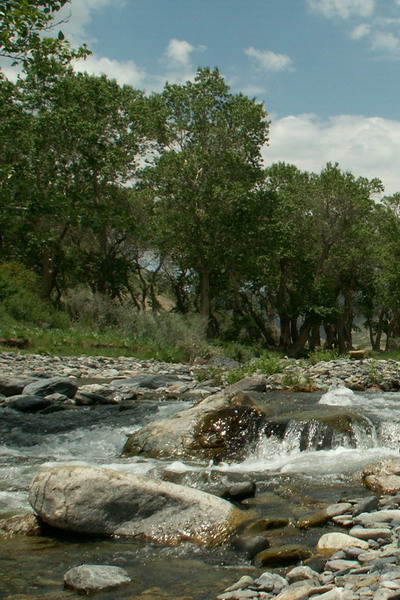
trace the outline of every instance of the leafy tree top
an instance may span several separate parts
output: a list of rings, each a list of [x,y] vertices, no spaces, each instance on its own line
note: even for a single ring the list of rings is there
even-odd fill
[[[57,27],[60,23],[54,23],[55,16],[70,0],[2,0],[0,7],[0,55],[12,59],[14,64],[21,63],[25,66],[33,61],[38,55],[55,56],[63,63],[67,63],[73,58],[86,57],[90,52],[85,44],[77,49],[72,49],[69,42],[65,40],[63,32],[59,31],[54,38],[45,34]]]

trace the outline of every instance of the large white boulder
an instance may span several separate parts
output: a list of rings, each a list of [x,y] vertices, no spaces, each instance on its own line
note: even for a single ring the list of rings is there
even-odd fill
[[[42,520],[54,527],[64,530],[84,533],[147,538],[158,542],[175,543],[185,540],[204,545],[214,545],[224,542],[230,534],[247,515],[225,500],[207,493],[187,487],[142,476],[127,474],[108,469],[85,466],[59,466],[38,473],[31,483],[29,497],[31,505]]]

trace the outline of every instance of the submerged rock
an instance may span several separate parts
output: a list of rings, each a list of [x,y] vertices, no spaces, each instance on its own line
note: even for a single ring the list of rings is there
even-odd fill
[[[64,582],[65,586],[73,589],[81,593],[89,593],[110,590],[120,586],[130,583],[131,579],[124,569],[115,566],[95,565],[82,565],[71,569],[64,575]]]
[[[158,542],[174,544],[184,540],[203,545],[212,546],[226,541],[231,533],[244,519],[246,513],[241,511],[225,500],[204,492],[171,483],[136,475],[130,475],[103,468],[75,466],[62,466],[40,472],[31,483],[29,497],[32,507],[44,521],[54,527],[73,532],[146,538]]]
[[[255,556],[254,564],[259,567],[264,566],[277,567],[296,564],[310,557],[312,553],[301,546],[297,545],[285,545],[279,546],[270,549],[264,550]]]

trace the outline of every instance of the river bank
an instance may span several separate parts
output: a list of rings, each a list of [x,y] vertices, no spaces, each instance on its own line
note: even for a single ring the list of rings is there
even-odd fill
[[[154,360],[140,360],[133,357],[120,357],[116,358],[84,355],[80,356],[66,357],[30,354],[19,354],[11,352],[0,352],[0,379],[12,377],[31,379],[49,377],[68,377],[80,380],[107,380],[127,378],[144,374],[166,376],[175,379],[174,383],[165,381],[167,387],[181,383],[180,394],[195,389],[210,393],[219,391],[225,386],[216,384],[210,372],[210,366],[218,363],[218,369],[223,373],[228,373],[233,365],[231,361],[220,361],[190,365],[161,362]],[[308,391],[320,390],[325,391],[330,388],[343,386],[356,391],[379,389],[386,391],[396,391],[400,389],[400,362],[392,359],[387,360],[371,358],[359,359],[341,358],[336,360],[322,361],[312,365],[305,360],[281,359],[276,361],[279,365],[271,376],[261,370],[257,373],[265,378],[265,391],[271,390],[294,389]]]

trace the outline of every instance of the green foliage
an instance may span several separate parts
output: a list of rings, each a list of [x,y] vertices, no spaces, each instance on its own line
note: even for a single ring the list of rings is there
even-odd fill
[[[57,60],[65,63],[75,58],[85,57],[89,53],[86,44],[77,50],[72,49],[61,31],[56,31],[55,37],[46,36],[42,34],[53,29],[52,21],[56,18],[56,15],[70,0],[20,0],[2,0],[0,7],[0,56],[5,56],[11,58],[16,62],[23,62],[27,64],[37,59],[38,55],[55,56]]]
[[[330,349],[318,348],[312,352],[307,358],[307,362],[311,363],[313,365],[317,364],[318,362],[336,360],[340,357],[339,352],[335,349]]]
[[[0,262],[0,305],[4,323],[13,324],[14,321],[23,321],[29,323],[33,323],[41,321],[46,322],[54,326],[65,326],[68,322],[68,316],[56,310],[48,303],[43,301],[40,297],[38,291],[38,280],[35,274],[16,261]]]

